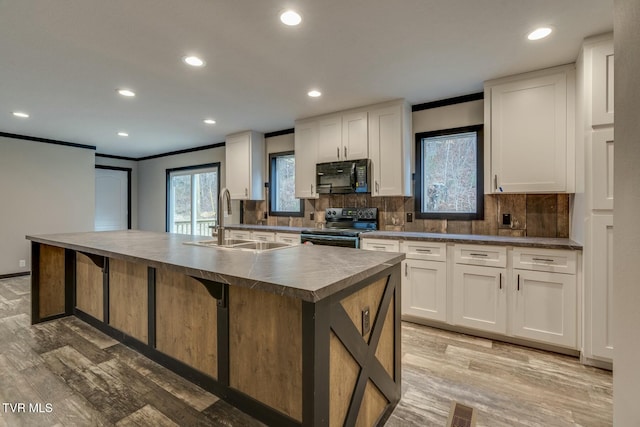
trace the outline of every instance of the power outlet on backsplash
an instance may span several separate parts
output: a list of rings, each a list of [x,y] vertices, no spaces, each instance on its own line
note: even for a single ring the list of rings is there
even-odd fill
[[[406,222],[409,223],[413,222],[413,213],[407,212],[406,215]]]
[[[315,216],[314,212],[310,212],[309,215],[309,220],[312,220],[313,221],[315,217]]]

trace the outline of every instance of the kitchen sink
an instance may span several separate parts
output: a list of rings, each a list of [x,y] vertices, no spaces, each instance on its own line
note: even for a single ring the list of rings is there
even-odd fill
[[[286,243],[235,239],[226,239],[223,245],[218,245],[217,240],[208,240],[184,242],[184,244],[189,245],[218,248],[223,249],[229,249],[254,252],[261,252],[291,247],[293,246]]]

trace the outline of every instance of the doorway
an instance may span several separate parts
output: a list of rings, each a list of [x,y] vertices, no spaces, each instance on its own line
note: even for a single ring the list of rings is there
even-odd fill
[[[94,227],[95,231],[127,230],[131,228],[131,168],[123,168],[108,166],[96,165],[95,176],[95,220]]]

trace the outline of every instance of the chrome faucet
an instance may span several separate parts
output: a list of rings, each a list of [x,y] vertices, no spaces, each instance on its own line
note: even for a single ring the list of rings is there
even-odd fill
[[[230,191],[226,187],[221,190],[219,197],[217,212],[217,223],[216,227],[217,233],[217,239],[218,245],[223,245],[225,238],[224,220],[223,219],[224,217],[223,212],[225,199],[227,203],[228,212],[228,216],[232,214]]]

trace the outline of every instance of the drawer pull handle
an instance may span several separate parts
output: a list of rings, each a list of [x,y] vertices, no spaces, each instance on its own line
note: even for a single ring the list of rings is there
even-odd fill
[[[517,278],[517,290],[520,291],[520,276],[518,273]]]
[[[375,249],[386,250],[386,247],[382,246],[371,246]]]
[[[488,254],[484,253],[470,253],[470,256],[477,257],[488,257]]]
[[[533,261],[537,261],[551,263],[555,262],[555,260],[554,259],[540,258],[533,258],[532,257]]]
[[[408,264],[405,263],[405,276],[408,277]]]
[[[430,249],[424,249],[416,248],[416,250],[415,251],[419,253],[422,252],[426,253],[430,253],[433,251]]]
[[[501,291],[502,287],[502,275],[503,274],[499,273],[499,288]]]

